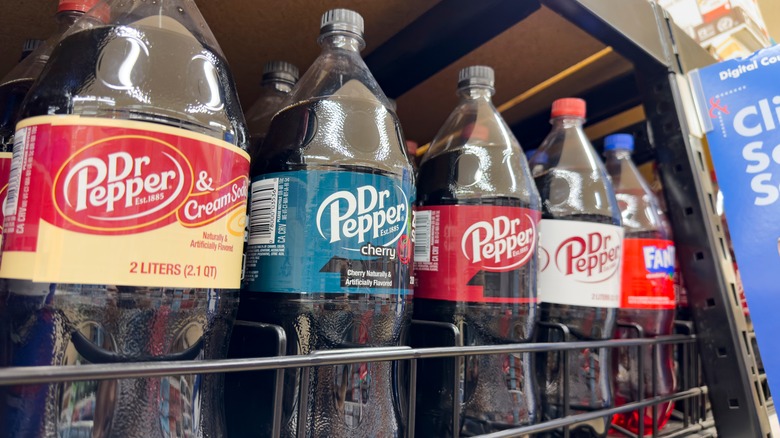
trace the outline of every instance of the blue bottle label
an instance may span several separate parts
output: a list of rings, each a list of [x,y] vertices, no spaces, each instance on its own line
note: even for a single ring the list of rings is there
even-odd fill
[[[344,171],[293,171],[268,174],[253,178],[250,192],[249,235],[246,256],[245,289],[258,292],[301,293],[360,293],[406,295],[412,293],[412,209],[414,194],[410,177],[396,178],[374,174]]]

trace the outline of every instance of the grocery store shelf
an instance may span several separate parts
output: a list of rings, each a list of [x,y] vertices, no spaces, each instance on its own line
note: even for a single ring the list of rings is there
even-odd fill
[[[388,96],[392,98],[396,98],[522,20],[538,9],[540,5],[533,1],[517,2],[513,0],[484,0],[476,2],[469,0],[452,0],[439,3],[366,56],[365,61]]]

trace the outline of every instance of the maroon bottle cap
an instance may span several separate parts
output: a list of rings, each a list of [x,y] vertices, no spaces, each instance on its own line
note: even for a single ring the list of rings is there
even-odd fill
[[[573,117],[585,118],[586,114],[586,103],[583,99],[575,98],[562,98],[554,101],[552,105],[551,117],[553,118],[566,116]]]

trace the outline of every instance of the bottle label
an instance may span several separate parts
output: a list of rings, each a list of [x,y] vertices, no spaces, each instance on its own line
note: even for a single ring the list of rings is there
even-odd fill
[[[621,308],[628,309],[674,309],[676,304],[674,277],[675,269],[675,246],[670,240],[653,239],[627,238],[624,241]]]
[[[417,285],[414,296],[422,298],[467,302],[526,303],[536,301],[535,290],[518,290],[536,270],[536,257],[538,242],[537,224],[540,218],[540,212],[520,207],[482,206],[457,206],[420,207],[415,214],[415,266]]]
[[[412,293],[412,210],[414,192],[410,177],[396,178],[375,174],[345,171],[292,171],[267,174],[252,179],[250,198],[250,232],[246,256],[245,282],[249,291],[288,293],[360,293],[406,295]]]
[[[4,204],[5,206],[8,192],[9,181],[13,159],[13,153],[9,152],[0,152],[0,248],[2,245],[2,230],[4,215]]]
[[[559,304],[589,307],[618,308],[621,300],[621,266],[623,239],[623,229],[619,226],[589,222],[551,219],[542,219],[540,223],[540,245],[539,264],[540,270],[538,292],[539,301]]]
[[[0,277],[46,282],[101,284],[166,287],[237,288],[240,282],[244,230],[246,219],[249,155],[236,146],[201,134],[151,123],[75,116],[42,116],[24,120],[18,125],[8,195],[5,203],[4,244]]]

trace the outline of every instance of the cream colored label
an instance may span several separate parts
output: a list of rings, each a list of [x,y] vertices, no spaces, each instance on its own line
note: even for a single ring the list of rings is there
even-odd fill
[[[159,287],[197,287],[238,288],[240,281],[248,184],[248,154],[233,145],[195,133],[148,123],[85,118],[74,116],[56,116],[30,119],[21,123],[24,148],[19,177],[20,185],[13,214],[6,221],[4,253],[0,276],[44,282],[107,284]]]

